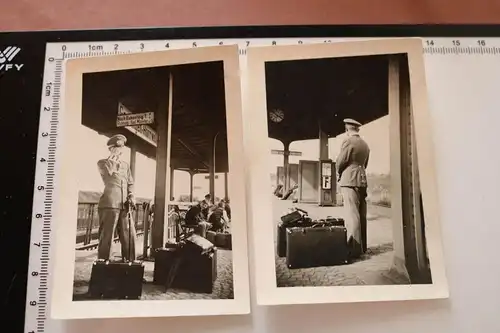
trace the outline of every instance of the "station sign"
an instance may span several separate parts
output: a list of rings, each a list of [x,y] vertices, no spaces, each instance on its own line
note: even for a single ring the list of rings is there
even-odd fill
[[[127,114],[117,115],[116,126],[119,127],[132,126],[145,125],[149,125],[154,123],[154,112],[145,112],[147,113]]]
[[[284,150],[277,150],[273,149],[272,151],[271,149],[271,154],[276,155],[284,155]],[[302,156],[302,152],[296,151],[289,151],[289,156]]]
[[[144,124],[139,125],[128,125],[123,127],[142,139],[157,148],[158,137],[157,133],[151,126]],[[118,107],[117,124],[118,122],[118,117],[126,115],[133,115],[133,113],[121,103],[118,103]],[[154,121],[154,115],[153,118]]]

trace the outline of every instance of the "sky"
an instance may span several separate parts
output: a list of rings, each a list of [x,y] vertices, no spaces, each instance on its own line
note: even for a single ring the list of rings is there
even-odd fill
[[[85,174],[78,176],[79,191],[94,191],[101,192],[103,189],[103,184],[97,168],[97,161],[110,155],[106,143],[108,138],[82,125],[79,128],[79,156],[82,157],[80,163],[82,170],[88,170]],[[155,161],[137,152],[136,160],[135,193],[136,197],[149,198],[153,198],[154,194],[155,172]],[[174,171],[174,195],[177,199],[181,195],[189,195],[189,184],[190,178],[188,173],[183,171]],[[204,175],[194,175],[194,186],[193,197],[203,198],[208,192],[209,184]],[[215,181],[215,195],[219,197],[224,197],[224,174],[217,174],[218,178]],[[126,148],[123,156],[123,160],[130,161],[130,150]]]
[[[389,174],[390,167],[389,128],[389,116],[386,116],[364,125],[360,130],[360,135],[368,144],[371,150],[369,164],[367,170],[368,173],[379,174]],[[302,153],[302,156],[290,156],[289,162],[298,164],[300,160],[319,160],[319,140],[315,140],[308,140],[293,142],[290,146],[290,151],[298,151]],[[345,135],[343,134],[329,140],[329,158],[335,160]],[[283,165],[283,155],[271,155],[270,162],[270,173],[276,173],[277,167]],[[280,141],[273,139],[269,139],[270,149],[277,149],[282,150],[283,146]]]
[[[78,183],[80,191],[93,191],[102,192],[103,184],[97,169],[97,160],[108,157],[108,150],[106,144],[108,138],[82,125],[79,129],[78,155],[80,159],[80,164],[85,173],[78,176]],[[360,134],[369,144],[371,151],[368,173],[389,174],[389,117],[386,116],[361,127]],[[136,159],[135,196],[145,198],[153,198],[154,194],[155,170],[155,161],[138,153]],[[319,140],[306,140],[290,144],[290,150],[303,152],[301,157],[291,156],[290,163],[298,163],[299,159],[310,160],[317,160],[319,156]],[[176,199],[181,195],[189,195],[189,173],[181,171],[174,171],[174,195]],[[281,142],[269,138],[269,173],[275,173],[278,166],[283,165],[283,155],[271,155],[271,149],[283,149]],[[194,186],[193,195],[201,200],[208,191],[209,183],[204,174],[194,176]],[[329,138],[329,157],[335,160],[344,134],[335,138]],[[224,177],[221,173],[215,181],[215,196],[224,197]],[[123,160],[129,161],[131,151],[127,148],[124,153]]]

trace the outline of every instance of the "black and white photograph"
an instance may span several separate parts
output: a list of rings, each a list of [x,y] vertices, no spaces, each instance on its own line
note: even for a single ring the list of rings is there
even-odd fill
[[[72,268],[71,294],[58,297],[95,308],[112,301],[120,301],[126,304],[139,301],[138,310],[149,316],[142,304],[151,301],[165,301],[163,310],[155,304],[157,314],[168,316],[171,308],[175,316],[187,309],[193,313],[217,314],[245,312],[248,305],[246,247],[246,221],[242,160],[241,108],[238,72],[238,55],[236,47],[193,49],[69,61],[66,70],[66,104],[63,111],[65,147],[62,158],[63,175],[58,185],[65,200],[76,200],[57,212],[67,215],[58,219],[65,229],[58,229],[58,237],[65,237],[64,245],[57,244],[58,259],[54,276],[58,277],[62,265]],[[231,302],[219,307],[205,300],[227,300]],[[179,301],[200,301],[192,306],[178,306]],[[69,310],[57,305],[58,312],[71,317]],[[72,265],[66,261],[71,251]],[[129,316],[140,317],[131,310]]]
[[[420,140],[426,129],[417,128],[427,117],[422,90],[425,86],[418,53],[420,41],[416,40],[349,42],[315,46],[285,46],[275,49],[249,50],[249,72],[258,73],[249,85],[256,86],[258,80],[264,81],[263,96],[254,95],[252,99],[260,104],[253,107],[266,111],[259,115],[260,125],[251,124],[254,136],[266,135],[261,141],[261,156],[267,155],[264,164],[253,179],[260,194],[252,192],[252,198],[260,197],[269,201],[258,221],[253,221],[255,229],[266,228],[261,233],[273,235],[257,241],[266,245],[256,249],[257,270],[264,270],[266,287],[273,285],[283,294],[291,289],[299,290],[303,287],[348,287],[355,286],[405,286],[444,287],[445,283],[441,261],[438,222],[432,207],[427,211],[432,199],[432,166],[419,160],[422,149],[428,149]],[[365,288],[357,296],[355,290],[330,301],[398,299],[403,296],[390,294],[400,289],[389,290],[380,296]],[[282,302],[270,299],[269,289],[257,290],[269,302]],[[410,298],[428,297],[406,291]],[[433,240],[434,248],[429,248],[429,237]],[[431,292],[431,298],[440,292]]]

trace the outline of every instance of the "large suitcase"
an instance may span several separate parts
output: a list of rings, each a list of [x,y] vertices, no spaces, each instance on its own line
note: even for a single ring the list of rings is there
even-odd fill
[[[174,288],[182,289],[197,293],[212,293],[213,289],[213,284],[217,277],[217,248],[213,246],[210,250],[203,253],[198,253],[191,251],[181,251],[181,258],[171,287]]]
[[[287,243],[286,248],[286,261],[288,268],[304,268],[326,266],[332,266],[346,264],[349,262],[349,250],[347,244],[347,232],[345,227],[327,226],[329,227],[299,227],[287,229],[286,234]]]
[[[180,253],[180,250],[178,246],[168,246],[164,248],[156,249],[154,253],[154,265],[153,280],[153,284],[166,286],[168,279],[170,273],[173,268]]]
[[[144,264],[135,262],[111,262],[107,260],[98,260],[93,263],[89,287],[89,293],[91,298],[96,299],[138,299],[142,296],[142,291],[144,271]]]
[[[279,257],[286,257],[286,249],[287,245],[286,236],[286,229],[294,227],[309,227],[313,225],[313,222],[307,217],[300,220],[296,221],[292,223],[286,223],[280,222],[277,227],[277,253]]]

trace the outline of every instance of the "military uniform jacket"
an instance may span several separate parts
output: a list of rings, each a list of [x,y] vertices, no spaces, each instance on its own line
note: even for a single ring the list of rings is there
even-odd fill
[[[98,208],[108,208],[125,209],[125,204],[128,198],[133,192],[133,185],[134,183],[128,163],[121,161],[117,161],[109,159],[103,159],[98,161],[98,168],[104,183],[104,191],[99,201]]]
[[[336,166],[339,176],[339,185],[347,187],[367,187],[366,169],[368,164],[370,150],[366,142],[357,134],[351,134],[347,139],[343,141],[339,154],[336,160]]]

